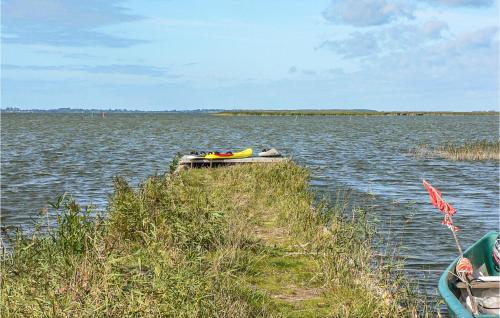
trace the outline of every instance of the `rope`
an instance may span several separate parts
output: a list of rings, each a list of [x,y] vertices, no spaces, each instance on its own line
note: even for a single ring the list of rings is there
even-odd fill
[[[466,287],[467,293],[471,303],[472,313],[475,314],[479,311],[478,310],[477,305],[469,285],[469,281],[472,279],[473,275],[473,268],[472,264],[469,259],[462,256],[459,260],[455,269],[458,277],[464,282],[466,283]]]
[[[473,273],[473,268],[472,264],[468,258],[461,257],[459,260],[456,267],[456,272],[458,276],[462,281],[466,282],[472,277]]]

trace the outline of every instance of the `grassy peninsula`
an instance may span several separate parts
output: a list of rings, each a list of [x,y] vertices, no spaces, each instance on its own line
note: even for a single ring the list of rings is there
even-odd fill
[[[415,116],[438,115],[444,116],[451,115],[457,115],[461,116],[468,115],[494,115],[498,116],[500,112],[494,111],[462,112],[426,112],[410,111],[412,112],[404,111],[389,111],[357,110],[236,110],[234,111],[225,111],[214,113],[214,115],[221,116]]]
[[[178,174],[151,177],[134,189],[123,179],[117,177],[106,219],[97,215],[90,209],[81,207],[70,198],[61,198],[50,207],[59,213],[57,227],[50,227],[48,235],[37,232],[29,235],[18,232],[14,239],[15,249],[2,259],[1,296],[0,305],[3,317],[45,316],[58,317],[301,317],[415,317],[418,305],[407,291],[405,281],[391,273],[392,264],[376,258],[372,245],[373,229],[368,223],[366,210],[360,207],[351,208],[341,196],[333,206],[317,202],[308,185],[308,171],[290,162],[264,166],[258,165],[184,171]]]

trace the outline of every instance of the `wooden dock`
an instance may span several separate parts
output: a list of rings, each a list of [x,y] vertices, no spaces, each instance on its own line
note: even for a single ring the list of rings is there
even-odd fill
[[[289,160],[289,158],[281,157],[253,157],[241,159],[209,159],[199,158],[193,159],[186,155],[180,158],[178,166],[175,172],[178,172],[190,168],[215,167],[232,165],[245,164],[249,164],[272,163],[281,162]]]

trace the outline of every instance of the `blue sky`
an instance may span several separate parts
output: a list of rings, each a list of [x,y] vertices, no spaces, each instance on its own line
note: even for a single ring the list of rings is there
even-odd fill
[[[433,0],[411,1],[386,0],[270,1],[211,1],[29,0],[2,0],[2,107],[41,108],[75,107],[90,108],[117,108],[156,110],[204,108],[286,109],[309,108],[365,108],[381,110],[449,110],[454,111],[499,110],[498,0]]]

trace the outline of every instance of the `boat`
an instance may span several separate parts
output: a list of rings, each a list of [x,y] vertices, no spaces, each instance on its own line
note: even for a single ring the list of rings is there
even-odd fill
[[[470,260],[474,270],[473,278],[468,282],[469,287],[478,309],[478,313],[474,314],[471,311],[470,297],[467,296],[467,283],[463,282],[458,278],[455,270],[461,258],[460,257],[454,260],[440,277],[438,288],[440,294],[447,306],[450,317],[471,318],[487,318],[500,317],[500,310],[499,306],[500,298],[500,284],[499,267],[494,258],[499,256],[494,254],[494,250],[499,248],[495,246],[498,238],[498,232],[493,231],[488,233],[467,249],[464,253],[464,257]]]
[[[281,157],[281,154],[274,148],[270,148],[272,149],[265,149],[257,155],[260,157]]]
[[[193,160],[196,159],[204,159],[207,153],[204,151],[191,151],[189,155],[185,155],[184,158],[187,159]]]
[[[216,152],[211,152],[204,156],[205,159],[209,159],[213,160],[214,159],[241,159],[251,157],[253,154],[253,149],[249,148],[242,151],[233,153],[231,152],[222,153]]]

